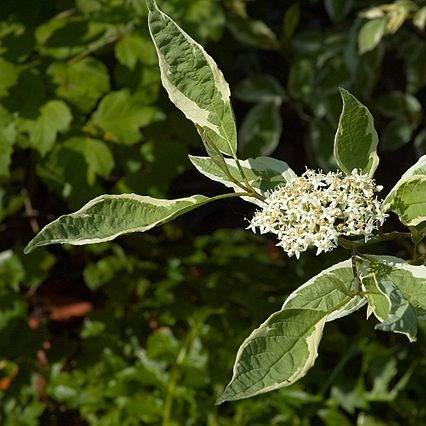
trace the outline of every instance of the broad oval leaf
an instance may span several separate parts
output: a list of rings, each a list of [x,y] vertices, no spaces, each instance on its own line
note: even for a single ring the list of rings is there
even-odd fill
[[[237,142],[236,126],[230,100],[230,92],[229,87],[217,65],[201,46],[186,33],[168,16],[159,9],[154,0],[147,0],[149,11],[148,17],[150,33],[157,51],[163,86],[166,90],[171,100],[196,126],[202,138],[206,138],[224,153],[234,156],[236,152]]]
[[[100,130],[104,132],[103,136],[106,140],[120,144],[126,144],[130,145],[139,142],[142,138],[139,128],[145,127],[154,122],[161,121],[164,117],[163,113],[156,107],[146,105],[137,96],[133,95],[126,89],[108,93],[100,102],[95,112],[93,113],[88,125],[86,125],[86,130],[95,134]]]
[[[271,102],[259,103],[252,108],[246,116],[241,126],[239,133],[239,152],[243,158],[252,157],[260,155],[270,155],[278,146],[282,131],[282,123],[280,111],[281,101],[276,102]]]
[[[13,64],[9,62],[2,58],[0,58],[0,97],[5,97],[8,93],[8,89],[14,86],[18,79],[19,71],[17,67]]]
[[[284,88],[281,86],[280,82],[270,75],[266,74],[260,74],[249,78],[245,79],[238,85],[234,94],[237,98],[247,102],[282,102],[286,95]]]
[[[328,311],[342,302],[342,297],[350,294],[355,291],[355,287],[351,259],[338,263],[324,270],[316,276],[312,278],[293,292],[285,301],[283,308],[306,308],[319,309],[324,311]],[[367,303],[366,298],[359,296],[353,296],[350,301],[339,309],[332,312],[326,319],[327,322],[335,320],[346,316],[359,309]]]
[[[63,98],[81,110],[86,113],[90,112],[103,94],[109,91],[110,87],[110,79],[107,67],[100,61],[91,57],[89,57],[75,63],[70,64],[63,62],[53,62],[47,69],[47,74],[51,76],[52,80],[57,85],[56,89],[56,93],[59,97]]]
[[[238,351],[231,380],[217,403],[245,398],[290,385],[303,377],[313,365],[318,354],[318,348],[325,322],[347,315],[365,304],[365,299],[351,296],[354,287],[351,263],[349,260],[335,265],[316,276],[299,288],[289,296],[281,311],[275,313],[247,338]]]
[[[280,44],[272,30],[262,21],[245,16],[241,16],[231,12],[227,17],[227,25],[230,31],[237,40],[243,44],[254,47],[258,49],[273,50],[279,50]]]
[[[260,194],[264,194],[268,191],[280,185],[284,185],[296,176],[292,169],[284,162],[268,157],[258,157],[248,159],[240,162],[241,167],[247,179],[254,189],[258,190]],[[243,183],[243,179],[234,159],[225,159],[225,163],[231,176],[234,180],[233,182],[228,175],[209,157],[189,156],[192,163],[198,171],[214,181],[221,183],[237,192],[241,192],[241,188],[234,181]],[[252,197],[241,197],[246,200],[258,205],[263,205],[260,201]]]
[[[353,5],[352,0],[325,0],[324,2],[325,8],[329,16],[332,21],[337,22],[342,21],[347,15],[351,9]]]
[[[387,17],[380,17],[371,20],[364,24],[361,29],[358,38],[359,52],[361,55],[376,48],[385,34],[387,21]]]
[[[13,150],[13,146],[16,142],[17,136],[17,132],[16,125],[11,116],[7,111],[0,107],[0,144],[1,148],[0,153],[0,177],[9,177],[9,169],[12,159]]]
[[[426,176],[426,155],[420,157],[419,160],[404,173],[399,180],[391,190],[385,199],[383,204],[386,209],[389,209],[399,187],[413,176]]]
[[[212,200],[213,199],[200,195],[195,195],[190,197],[172,200],[166,200],[132,194],[124,194],[120,195],[103,195],[92,200],[77,212],[62,216],[45,227],[40,232],[25,248],[26,254],[38,247],[53,244],[65,244],[80,245],[98,243],[112,240],[121,235],[129,233],[146,231],[156,226],[167,222]]]
[[[378,136],[374,126],[374,121],[368,109],[346,90],[341,88],[340,91],[343,102],[343,108],[334,142],[334,155],[337,163],[341,170],[349,174],[355,169],[360,170],[363,174],[367,174],[372,177],[379,163],[379,159],[376,151],[378,143]]]
[[[55,143],[59,132],[64,132],[69,129],[72,119],[72,114],[67,104],[59,100],[50,100],[40,108],[40,115],[35,119],[23,119],[20,123],[20,128],[29,134],[29,142],[30,146],[39,151],[42,156],[46,155],[51,150]]]
[[[424,176],[413,176],[402,183],[399,186],[392,196],[391,201],[387,207],[398,215],[402,223],[403,223],[407,226],[416,226],[426,220],[426,175]]]
[[[233,377],[222,395],[218,400],[216,404],[250,397],[290,385],[303,377],[313,365],[318,354],[317,349],[321,338],[327,312],[310,309],[286,309],[275,313],[249,336],[239,349],[233,371]]]
[[[362,279],[363,288],[367,293],[369,306],[376,317],[381,322],[374,327],[379,330],[390,331],[406,335],[410,342],[416,341],[417,327],[417,316],[415,310],[394,282],[385,275],[371,273]]]
[[[382,278],[385,278],[393,282],[397,288],[401,291],[403,295],[415,309],[418,316],[425,318],[426,314],[426,266],[422,266],[411,265],[402,259],[391,256],[368,255],[364,257],[363,261],[360,266],[360,273],[365,276],[372,273]]]

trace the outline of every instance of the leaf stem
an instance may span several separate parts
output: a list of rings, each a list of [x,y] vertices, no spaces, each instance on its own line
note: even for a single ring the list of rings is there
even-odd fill
[[[240,184],[242,183],[236,181],[237,185],[251,193],[253,197],[263,201],[265,200],[265,197],[264,197],[257,192],[251,185],[246,176],[239,160],[236,155],[234,155],[234,159],[236,163],[238,169],[243,179],[244,183],[244,185]]]
[[[246,191],[247,192],[239,192],[222,194],[209,198],[208,203],[210,202],[217,201],[223,199],[241,197],[245,196],[247,197],[252,196],[254,195],[250,192]]]
[[[251,197],[259,199],[264,202],[264,197],[261,196],[261,195],[254,191],[246,190],[248,191],[231,193],[222,194],[212,197],[207,201],[207,203],[220,200],[223,199],[239,197]],[[245,189],[247,188],[242,188]]]
[[[367,241],[363,239],[355,240],[353,241],[343,237],[339,237],[339,245],[345,248],[350,250],[374,244],[380,243],[386,241],[390,241],[403,239],[407,239],[411,238],[411,234],[408,232],[391,232],[389,233],[384,233],[376,236]]]
[[[351,259],[352,269],[354,277],[355,287],[355,291],[358,293],[360,293],[362,289],[361,286],[361,282],[358,273],[356,262],[356,257],[357,253],[355,248],[352,248]]]

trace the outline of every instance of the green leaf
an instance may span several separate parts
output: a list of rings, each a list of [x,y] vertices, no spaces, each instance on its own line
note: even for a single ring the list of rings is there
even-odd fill
[[[11,161],[11,157],[13,152],[13,146],[16,140],[17,132],[15,123],[10,115],[7,111],[0,106],[0,171],[0,177],[9,177],[9,169]]]
[[[261,74],[246,79],[241,82],[236,89],[235,96],[240,99],[247,102],[281,102],[285,96],[285,91],[277,79],[272,76],[265,74]]]
[[[335,22],[342,21],[348,14],[352,7],[352,0],[325,0],[324,2],[326,10],[331,20]]]
[[[116,29],[106,23],[89,20],[74,13],[65,16],[58,14],[49,20],[44,22],[36,28],[35,37],[37,44],[37,50],[44,57],[49,56],[53,58],[62,60],[74,57],[85,51],[99,48],[109,43],[109,38],[116,34]]]
[[[24,277],[24,270],[22,265],[18,258],[14,254],[12,250],[8,250],[6,251],[0,252],[0,292],[6,288],[9,288],[17,292],[19,289],[19,285]]]
[[[373,104],[378,111],[386,117],[397,119],[402,121],[406,121],[411,124],[418,123],[421,118],[422,112],[422,106],[416,97],[408,93],[397,91],[393,91],[385,94],[376,99]]]
[[[315,64],[311,59],[303,58],[293,62],[290,69],[287,87],[288,93],[297,100],[302,100],[307,103],[309,103],[315,86],[316,75]]]
[[[415,226],[426,220],[426,176],[412,176],[401,183],[393,194],[390,203],[384,205],[387,207],[398,215],[401,222],[408,226]]]
[[[8,95],[8,89],[15,85],[18,79],[18,70],[16,66],[2,58],[0,58],[0,98]]]
[[[325,426],[353,426],[353,423],[336,407],[331,408],[323,408],[318,411],[318,415],[323,422]]]
[[[358,36],[358,44],[359,52],[361,55],[376,48],[385,34],[386,30],[387,18],[385,17],[382,17],[370,20],[362,26]]]
[[[55,143],[59,132],[65,132],[69,128],[72,118],[70,110],[64,102],[57,100],[51,100],[41,107],[40,115],[36,120],[28,119],[21,120],[21,129],[29,133],[29,145],[43,155],[50,151]]]
[[[154,46],[153,45],[149,38],[144,37],[144,35],[134,31],[122,37],[115,46],[115,54],[119,62],[132,70],[135,68],[138,61],[143,64],[150,65],[157,64],[157,60]]]
[[[313,365],[317,356],[317,348],[322,335],[325,319],[329,312],[311,309],[285,309],[274,314],[248,337],[238,351],[231,380],[216,404],[250,397],[290,385],[302,378]]]
[[[418,317],[426,318],[426,287],[425,283],[426,277],[426,266],[419,266],[411,265],[402,259],[391,256],[368,255],[363,261],[360,266],[360,273],[362,277],[372,273],[382,279],[384,278],[392,282],[415,309]]]
[[[283,21],[283,28],[282,37],[284,42],[288,42],[292,38],[299,23],[300,19],[300,7],[299,3],[295,3],[291,5],[285,13]]]
[[[229,87],[213,59],[206,53],[204,49],[187,34],[169,17],[158,9],[157,4],[152,0],[148,1],[149,14],[148,18],[150,31],[158,56],[163,86],[166,90],[171,100],[196,126],[202,138],[207,138],[224,153],[234,156],[236,152],[237,140],[235,121],[230,101],[230,92]]]
[[[398,190],[401,186],[404,183],[414,176],[426,176],[426,156],[421,156],[419,160],[404,173],[399,180],[391,190],[385,199],[383,203],[384,208],[389,209],[396,195]]]
[[[416,27],[422,31],[424,31],[426,27],[426,6],[424,6],[418,10],[415,14],[413,18],[413,23]]]
[[[426,152],[426,129],[422,129],[416,136],[414,140],[414,148],[417,155],[419,157],[425,154]]]
[[[374,327],[379,330],[388,331],[404,334],[412,342],[416,340],[417,326],[417,317],[414,309],[394,282],[385,275],[387,274],[373,273],[362,278],[362,284],[364,289],[367,293],[368,302],[375,316],[381,322]]]
[[[275,313],[246,339],[238,351],[231,380],[217,403],[245,398],[291,385],[304,376],[313,365],[318,354],[318,347],[326,321],[330,321],[349,314],[362,306],[366,301],[359,297],[354,299],[336,288],[334,280],[339,279],[346,288],[348,294],[354,290],[354,282],[352,272],[351,261],[348,260],[335,265],[310,280],[289,296],[281,311]]]
[[[418,225],[413,227],[410,227],[411,237],[414,245],[417,247],[422,241],[426,236],[426,222],[423,222]]]
[[[398,149],[410,142],[411,139],[416,126],[413,125],[404,121],[396,120],[392,120],[386,127],[384,132],[382,136],[382,141],[381,145],[383,151],[393,151]]]
[[[249,45],[258,49],[271,50],[275,50],[279,49],[280,45],[273,31],[263,22],[259,20],[252,19],[246,16],[242,16],[235,14],[228,15],[227,24],[231,32],[236,39],[243,44]]]
[[[378,136],[374,126],[374,122],[369,110],[352,95],[344,89],[340,88],[343,104],[343,108],[334,142],[334,155],[337,163],[341,170],[349,174],[355,169],[359,169],[361,173],[373,176],[378,165],[379,161],[376,151],[378,143]]]
[[[79,245],[99,243],[112,240],[121,235],[134,232],[144,232],[154,227],[167,222],[210,201],[208,197],[197,195],[185,198],[172,200],[166,200],[132,194],[124,194],[122,195],[103,195],[94,199],[88,203],[77,212],[60,217],[42,229],[32,241],[27,246],[24,252],[28,253],[38,247],[53,244],[66,244]]]
[[[132,96],[126,88],[120,91],[108,93],[102,100],[93,115],[89,123],[89,127],[94,126],[101,129],[104,133],[104,139],[117,143],[130,144],[136,143],[142,139],[139,129],[159,120],[163,119],[163,115],[158,108],[144,105],[136,96]]]
[[[319,309],[323,311],[327,311],[341,303],[343,297],[349,295],[356,290],[353,277],[352,262],[348,260],[338,263],[324,270],[316,276],[312,278],[293,292],[287,299],[282,308],[302,308]],[[349,302],[327,316],[327,322],[341,318],[350,314],[359,309],[366,304],[365,298],[358,296],[353,296]]]
[[[114,166],[114,158],[108,146],[103,142],[92,138],[82,137],[74,137],[64,142],[61,148],[81,154],[84,157],[87,164],[87,183],[92,186],[96,180],[96,176],[100,176],[105,178],[109,176]]]
[[[103,94],[109,91],[110,85],[108,70],[103,63],[94,58],[85,58],[73,64],[61,62],[54,62],[48,67],[47,72],[52,78],[57,87],[56,92],[57,96],[65,99],[85,113],[92,110]]]
[[[253,159],[251,158],[240,162],[241,167],[247,179],[253,188],[263,194],[279,185],[284,185],[296,176],[296,175],[285,162],[268,157],[259,157]],[[237,193],[242,189],[234,182],[230,180],[229,176],[211,158],[207,157],[189,156],[192,163],[198,171],[214,181],[219,182],[230,188],[234,189]],[[243,179],[234,159],[225,159],[229,172],[235,181],[243,183]],[[244,197],[242,198],[257,205],[260,203],[257,199]]]
[[[97,181],[97,176],[107,178],[111,172],[114,165],[114,159],[111,152],[108,147],[104,142],[92,138],[82,137],[74,137],[55,147],[48,157],[37,165],[37,173],[48,186],[51,189],[67,200],[71,209],[79,208],[93,198],[103,193],[104,191]]]
[[[333,145],[329,143],[334,138],[335,131],[329,123],[324,120],[311,120],[309,131],[309,137],[310,143],[306,145],[308,152],[309,163],[310,162],[317,165],[324,170],[329,171],[336,168],[336,163],[333,154]]]
[[[256,105],[249,111],[242,124],[239,133],[239,150],[240,154],[243,158],[254,157],[261,155],[270,155],[278,146],[282,131],[282,123],[280,111],[281,102],[269,102]]]

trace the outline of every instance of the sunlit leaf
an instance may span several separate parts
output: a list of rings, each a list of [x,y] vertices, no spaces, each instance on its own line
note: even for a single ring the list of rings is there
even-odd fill
[[[109,90],[110,85],[108,71],[103,63],[93,58],[86,58],[76,63],[70,64],[62,62],[54,62],[48,68],[47,73],[52,76],[53,82],[58,86],[56,90],[57,96],[65,99],[85,112],[89,112],[94,107],[101,96]]]
[[[29,134],[29,142],[30,146],[40,152],[40,154],[44,155],[52,149],[56,141],[58,133],[68,130],[72,119],[72,116],[69,108],[64,102],[57,100],[51,100],[41,107],[40,111],[40,115],[36,120],[26,119],[22,121],[21,128]]]
[[[343,109],[340,118],[339,123],[334,142],[334,155],[338,165],[342,171],[348,174],[356,169],[369,176],[373,176],[379,162],[376,150],[378,143],[378,136],[374,126],[374,121],[368,109],[362,104],[352,95],[344,89],[340,89],[343,102]]]
[[[382,39],[385,34],[387,21],[387,17],[383,17],[379,18],[373,19],[363,25],[361,29],[358,37],[359,53],[363,54],[376,48]]]
[[[108,93],[101,101],[93,115],[89,124],[90,126],[94,126],[101,129],[104,133],[104,138],[113,142],[127,144],[132,144],[136,143],[142,139],[139,129],[152,123],[163,119],[163,115],[158,108],[144,105],[136,96],[132,96],[128,90],[124,89],[120,91]]]
[[[318,354],[318,347],[326,321],[330,321],[346,315],[361,307],[365,302],[362,298],[350,296],[350,292],[354,290],[354,283],[350,261],[345,261],[325,270],[317,276],[313,278],[289,296],[281,311],[276,312],[247,338],[238,351],[234,367],[232,379],[219,399],[218,403],[250,397],[262,393],[288,386],[303,377],[313,365]],[[346,292],[343,292],[335,286],[335,280],[340,280]]]
[[[371,276],[367,275],[362,280],[363,286],[366,292],[369,304],[380,323],[374,327],[379,330],[390,331],[406,335],[411,342],[416,341],[417,327],[417,321],[416,312],[394,282],[384,274],[377,273],[377,274],[372,273]]]
[[[149,9],[149,26],[152,38],[157,51],[163,85],[172,101],[196,126],[201,136],[207,139],[226,154],[235,155],[237,142],[236,129],[232,108],[230,102],[230,92],[229,87],[217,65],[201,46],[187,34],[169,17],[158,9],[154,0],[147,1]]]
[[[285,162],[268,157],[260,157],[256,158],[250,158],[240,162],[241,168],[245,176],[252,187],[259,190],[259,192],[264,194],[268,191],[279,185],[284,185],[296,176],[296,175]],[[230,188],[234,189],[237,192],[242,192],[241,188],[235,182],[243,183],[244,179],[234,159],[225,159],[229,172],[234,181],[209,157],[204,157],[190,156],[191,161],[198,171],[212,180],[219,182]],[[242,197],[247,201],[257,204],[259,204],[259,200],[251,197]]]
[[[8,93],[8,89],[15,85],[18,79],[19,72],[17,67],[13,64],[9,62],[2,58],[0,58],[0,98],[6,96]]]
[[[65,244],[80,245],[98,243],[112,240],[121,235],[134,232],[143,232],[169,221],[208,202],[210,198],[200,195],[174,200],[165,200],[131,194],[121,195],[104,195],[94,199],[77,212],[60,217],[43,228],[25,249],[27,253],[38,247],[53,244]]]

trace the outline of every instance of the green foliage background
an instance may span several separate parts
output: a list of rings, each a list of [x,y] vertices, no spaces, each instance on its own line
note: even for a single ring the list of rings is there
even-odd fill
[[[403,337],[373,330],[374,321],[365,322],[365,310],[329,325],[316,365],[298,385],[245,401],[214,407],[214,402],[229,378],[236,350],[247,335],[282,304],[287,294],[312,275],[346,255],[338,251],[319,258],[306,254],[299,263],[288,259],[270,240],[258,238],[242,230],[253,209],[239,200],[208,206],[146,235],[131,235],[112,243],[83,247],[55,247],[24,256],[21,250],[39,228],[61,214],[74,210],[98,194],[132,192],[159,197],[218,193],[220,188],[190,169],[187,153],[202,153],[197,133],[161,90],[157,60],[147,30],[144,0],[2,0],[0,7],[0,275],[0,424],[9,425],[287,425],[426,425],[424,380],[426,376],[424,328],[417,343],[408,347]],[[388,189],[426,148],[426,134],[423,107],[426,97],[426,35],[408,20],[393,34],[380,37],[363,31],[365,53],[359,54],[358,36],[365,21],[358,14],[367,7],[381,2],[324,0],[289,1],[279,0],[163,0],[159,4],[214,57],[230,83],[239,127],[240,157],[274,153],[300,173],[308,166],[332,170],[332,143],[341,107],[338,86],[347,88],[371,108],[380,136],[381,164],[377,181]],[[376,249],[405,257],[410,247],[395,245]]]

